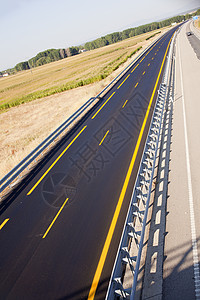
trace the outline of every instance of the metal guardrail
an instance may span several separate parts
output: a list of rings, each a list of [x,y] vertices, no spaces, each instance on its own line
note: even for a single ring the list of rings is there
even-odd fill
[[[142,57],[144,53],[150,49],[161,37],[159,37],[153,42],[145,49],[121,72],[95,97],[92,97],[64,122],[53,132],[41,143],[29,154],[18,164],[8,173],[0,180],[0,200],[1,198],[1,194],[7,187],[11,188],[11,184],[15,179],[20,177],[20,174],[30,166],[30,164],[34,162],[38,157],[40,155],[55,141],[55,139],[59,137],[73,122],[77,121],[78,117],[89,109],[95,101],[101,99],[102,94],[109,90],[109,88],[113,85],[132,67],[134,63]]]
[[[144,240],[145,230],[151,193],[153,182],[157,153],[163,118],[168,88],[167,86],[169,79],[172,56],[173,45],[175,37],[174,34],[170,47],[162,81],[158,94],[154,111],[142,158],[133,192],[122,235],[116,258],[108,288],[106,298],[107,300],[120,299],[129,299],[134,300],[135,298],[136,288]],[[126,275],[128,269],[128,280],[132,282],[128,284],[128,288],[125,287],[126,283],[124,279]]]

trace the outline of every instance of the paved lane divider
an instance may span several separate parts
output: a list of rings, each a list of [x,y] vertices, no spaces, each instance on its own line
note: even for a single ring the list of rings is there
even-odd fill
[[[124,81],[116,88],[118,89],[123,85],[125,81],[129,78],[130,74],[124,79]]]
[[[139,63],[138,63],[131,72],[132,74],[135,70],[139,65]]]
[[[99,146],[101,146],[109,132],[109,129],[105,134],[100,143],[99,142]]]
[[[114,91],[112,94],[104,103],[97,111],[92,117],[91,119],[94,119],[97,115],[107,103],[114,95],[115,93]]]
[[[129,100],[126,100],[123,105],[122,108],[124,108],[128,101]]]
[[[137,82],[135,86],[135,88],[138,86],[139,82]]]
[[[0,230],[4,227],[9,220],[9,218],[5,219],[4,221],[0,226]]]
[[[51,229],[55,222],[65,206],[69,199],[68,197],[64,202],[63,204],[56,215],[46,231],[42,238],[44,238],[42,239],[46,238],[47,235]]]

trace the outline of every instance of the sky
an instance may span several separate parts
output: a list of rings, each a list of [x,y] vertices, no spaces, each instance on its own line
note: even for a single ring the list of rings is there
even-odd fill
[[[1,71],[14,66],[19,62],[28,60],[39,52],[52,48],[66,48],[70,46],[77,46],[112,32],[119,31],[132,27],[173,16],[194,8],[200,7],[200,0],[103,0],[13,0],[0,0],[0,69]]]

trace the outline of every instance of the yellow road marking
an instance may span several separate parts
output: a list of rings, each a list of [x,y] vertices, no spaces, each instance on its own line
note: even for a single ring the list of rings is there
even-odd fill
[[[5,219],[4,221],[0,226],[0,231],[2,229],[9,220],[9,218]]]
[[[130,75],[130,73],[118,87],[117,89],[119,89],[128,78]]]
[[[155,57],[152,57],[152,61],[154,58]]]
[[[144,71],[142,75],[143,75],[147,72]]]
[[[150,63],[147,65],[150,66]]]
[[[157,87],[163,67],[167,53],[171,40],[170,38],[170,40],[164,56],[158,76],[156,82],[146,113],[141,129],[139,135],[135,149],[131,160],[125,180],[122,189],[116,208],[106,239],[101,255],[95,274],[93,280],[88,297],[89,300],[95,299],[94,298],[99,281],[107,255],[111,241],[116,225],[121,208],[125,195],[135,162],[139,148],[143,135],[143,134],[149,114],[152,103]]]
[[[37,182],[27,194],[28,195],[30,195],[39,184],[49,172],[54,166],[58,161],[70,147],[81,134],[86,128],[88,126],[84,126],[83,128],[70,143],[63,151],[58,157],[47,170]]]
[[[139,62],[131,72],[132,74],[139,65]]]
[[[137,82],[135,86],[135,89],[137,87],[139,83]]]
[[[102,144],[109,132],[109,129],[104,136],[99,144],[99,146]]]
[[[140,61],[141,62],[145,59],[145,55]]]
[[[63,204],[56,215],[46,231],[42,238],[44,239],[47,235],[53,225],[61,212],[63,209],[69,198],[67,198],[64,202]]]
[[[113,93],[105,102],[93,116],[92,118],[93,120],[96,116],[107,103],[113,96],[115,93],[114,91]]]
[[[123,105],[122,108],[124,108],[126,104],[128,101],[129,100],[126,100]]]

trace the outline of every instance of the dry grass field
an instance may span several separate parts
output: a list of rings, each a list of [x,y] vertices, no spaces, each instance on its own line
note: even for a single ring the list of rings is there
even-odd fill
[[[17,164],[46,137],[63,122],[86,101],[91,97],[96,95],[116,76],[147,46],[160,35],[156,35],[154,38],[147,41],[146,38],[152,35],[153,32],[146,34],[111,45],[56,62],[36,68],[31,71],[24,71],[12,76],[0,79],[0,104],[10,103],[14,102],[23,97],[26,99],[31,94],[39,92],[44,93],[45,90],[53,91],[74,82],[97,76],[103,72],[109,70],[108,77],[100,81],[73,89],[67,90],[61,93],[54,94],[54,91],[50,96],[32,101],[28,103],[7,109],[4,109],[0,115],[0,179]],[[130,58],[126,59],[133,51],[141,46],[142,49]],[[161,29],[162,33],[168,29]],[[113,71],[117,65],[119,67]]]

